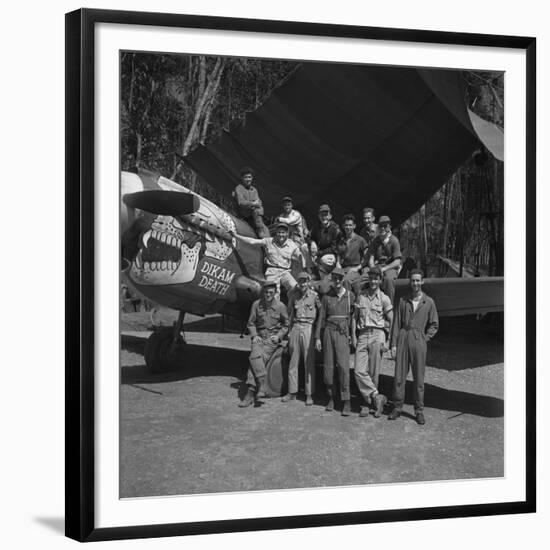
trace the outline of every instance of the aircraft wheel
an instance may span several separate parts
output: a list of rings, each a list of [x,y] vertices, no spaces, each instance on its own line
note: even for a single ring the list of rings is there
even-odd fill
[[[285,346],[279,346],[270,359],[266,367],[267,373],[266,382],[267,380],[267,395],[270,397],[277,397],[286,393],[287,384],[288,362],[288,354]]]
[[[154,373],[161,373],[175,370],[181,363],[181,351],[185,344],[182,338],[175,346],[172,341],[174,332],[173,327],[162,327],[154,332],[147,340],[144,354],[147,367]]]

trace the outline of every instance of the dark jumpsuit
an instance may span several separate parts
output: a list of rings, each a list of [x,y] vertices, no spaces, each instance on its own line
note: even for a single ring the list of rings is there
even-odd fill
[[[350,324],[355,298],[354,293],[346,289],[342,296],[338,297],[332,288],[321,300],[321,309],[319,315],[319,320],[316,327],[316,338],[320,339],[321,329],[324,327],[323,344],[324,381],[327,387],[332,387],[334,383],[334,365],[335,361],[340,385],[341,400],[350,400],[350,376],[349,372],[350,352]]]

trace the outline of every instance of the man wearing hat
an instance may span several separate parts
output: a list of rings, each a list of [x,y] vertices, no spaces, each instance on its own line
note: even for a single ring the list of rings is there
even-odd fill
[[[302,263],[302,255],[300,249],[293,241],[289,239],[289,228],[286,223],[280,222],[276,224],[275,237],[270,237],[258,239],[244,236],[231,232],[232,236],[239,240],[251,245],[264,248],[265,276],[266,281],[275,283],[277,288],[277,296],[280,296],[280,286],[283,285],[287,292],[296,286],[296,281],[291,273],[293,260]]]
[[[291,291],[288,304],[289,322],[290,329],[289,336],[289,344],[290,360],[288,372],[288,393],[282,398],[283,402],[294,400],[298,391],[298,369],[301,357],[304,361],[306,406],[314,405],[312,397],[315,390],[315,353],[312,332],[320,307],[320,301],[316,292],[309,287],[311,276],[306,272],[301,272],[298,276],[297,287]]]
[[[335,364],[339,382],[341,399],[343,403],[342,416],[350,416],[350,383],[349,374],[351,321],[355,299],[353,292],[344,288],[344,271],[340,268],[336,268],[331,272],[332,287],[328,293],[323,296],[318,320],[315,331],[316,338],[315,345],[318,351],[323,350],[324,370],[324,380],[328,394],[327,411],[332,411],[334,407],[334,398]],[[321,344],[321,332],[324,328],[323,341]]]
[[[244,167],[240,169],[241,183],[236,186],[233,192],[233,196],[237,205],[239,215],[248,222],[255,228],[257,236],[261,238],[269,237],[269,231],[263,221],[263,216],[264,212],[262,202],[259,197],[256,187],[252,185],[254,174],[253,170],[249,167]]]
[[[261,297],[252,304],[247,326],[251,337],[251,352],[249,356],[249,366],[246,383],[248,388],[246,394],[239,404],[239,407],[247,407],[253,403],[256,397],[266,397],[266,378],[267,374],[266,367],[271,357],[288,332],[288,315],[286,306],[276,298],[276,284],[267,280],[263,286]]]
[[[386,344],[386,332],[391,328],[393,317],[392,304],[388,296],[379,290],[382,276],[380,266],[369,268],[367,288],[361,290],[356,299],[352,327],[352,339],[356,350],[354,368],[354,374],[357,386],[366,404],[361,407],[360,417],[369,417],[369,406],[375,409],[375,417],[380,417],[387,399],[378,390],[378,385],[382,354]]]
[[[276,221],[286,223],[289,227],[289,236],[300,248],[302,255],[304,268],[311,268],[312,264],[308,247],[306,243],[306,239],[309,235],[309,233],[305,219],[300,212],[293,208],[293,202],[291,196],[285,196],[282,200],[282,212],[277,216]]]
[[[391,228],[391,221],[388,216],[382,215],[379,219],[378,223],[379,233],[372,243],[368,253],[368,267],[379,266],[381,270],[383,279],[380,287],[393,303],[395,294],[395,280],[400,272],[402,255],[399,240],[393,234]]]
[[[321,278],[327,277],[336,265],[338,243],[341,239],[342,233],[338,225],[333,221],[330,208],[327,204],[322,204],[319,209],[319,223],[312,228],[311,235],[311,240],[310,249],[312,257],[317,257],[317,264]]]

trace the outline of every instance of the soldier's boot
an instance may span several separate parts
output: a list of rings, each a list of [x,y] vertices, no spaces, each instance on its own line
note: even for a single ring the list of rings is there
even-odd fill
[[[287,393],[286,395],[282,397],[281,401],[284,402],[293,401],[291,400],[296,400],[296,393]]]
[[[328,402],[325,408],[326,411],[333,411],[334,407],[334,403],[333,392],[332,387],[327,387]]]
[[[266,377],[265,375],[263,376],[259,376],[257,380],[257,397],[267,397],[267,389],[268,391]]]
[[[239,403],[238,406],[242,408],[247,407],[253,404],[255,399],[255,394],[254,390],[250,387],[248,387],[246,395],[243,398]]]
[[[343,416],[349,416],[351,412],[350,400],[349,399],[343,401],[343,408],[341,414]]]

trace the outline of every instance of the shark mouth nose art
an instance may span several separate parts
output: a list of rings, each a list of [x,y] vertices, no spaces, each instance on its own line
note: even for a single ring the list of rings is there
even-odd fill
[[[176,271],[180,265],[182,258],[191,260],[192,256],[188,254],[189,249],[193,250],[194,246],[201,240],[199,235],[188,231],[181,231],[182,237],[172,235],[165,232],[150,229],[143,235],[142,240],[143,246],[136,258],[136,264],[138,268],[147,268],[153,271]]]
[[[203,239],[199,233],[190,226],[180,224],[175,218],[168,216],[158,216],[149,229],[141,236],[141,247],[132,264],[130,272],[131,277],[136,283],[153,285],[164,284],[177,284],[189,282],[195,277]]]

